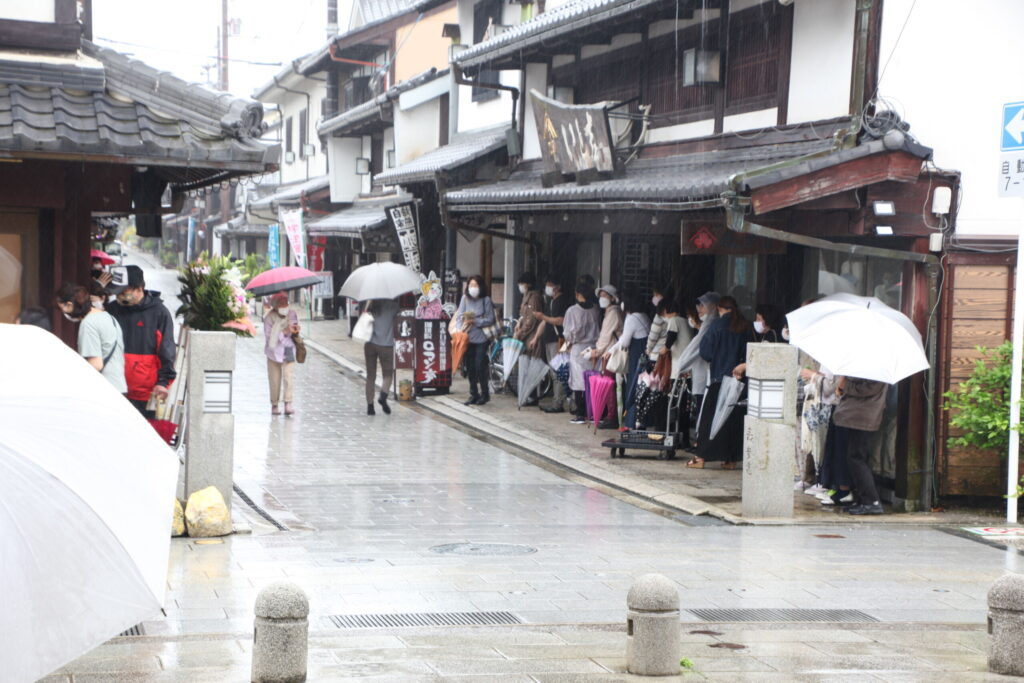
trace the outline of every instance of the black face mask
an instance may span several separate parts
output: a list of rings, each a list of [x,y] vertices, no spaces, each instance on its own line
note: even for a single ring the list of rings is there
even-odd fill
[[[93,269],[90,271],[92,279],[98,279],[103,272],[101,269]]]

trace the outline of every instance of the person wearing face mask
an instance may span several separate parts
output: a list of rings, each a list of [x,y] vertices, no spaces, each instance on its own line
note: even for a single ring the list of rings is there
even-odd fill
[[[784,324],[783,319],[778,308],[771,304],[759,304],[755,310],[755,319],[753,324],[756,341],[761,342],[779,343],[783,341],[781,333],[784,328]]]
[[[136,265],[111,267],[112,280],[107,290],[116,295],[116,301],[107,304],[107,310],[119,323],[124,335],[125,379],[128,387],[127,396],[132,403],[147,419],[155,416],[146,407],[152,394],[161,399],[167,398],[169,387],[176,377],[174,366],[176,356],[173,317],[161,300],[159,292],[146,290],[143,270]]]
[[[628,429],[635,427],[635,403],[636,385],[640,372],[639,366],[644,354],[651,323],[642,299],[634,294],[623,295],[623,306],[626,314],[621,335],[618,340],[605,354],[605,360],[617,350],[624,347],[628,349],[627,372],[625,379],[623,400],[626,413],[623,426]]]
[[[723,469],[735,469],[742,454],[742,430],[743,410],[738,407],[732,410],[726,422],[713,439],[709,437],[722,382],[725,378],[732,375],[735,368],[744,361],[747,343],[753,341],[753,326],[743,317],[735,298],[726,295],[717,301],[719,319],[705,326],[709,329],[700,341],[699,351],[702,358],[709,363],[709,385],[705,393],[698,429],[698,452],[687,466],[701,468],[706,460],[723,460]]]
[[[570,354],[570,372],[569,387],[573,394],[574,416],[570,423],[583,425],[586,421],[586,410],[584,376],[584,371],[596,369],[595,359],[584,358],[584,353],[595,344],[600,333],[602,318],[601,310],[596,304],[592,286],[581,279],[577,284],[575,291],[576,303],[566,311],[564,319],[564,338]]]
[[[667,320],[658,313],[658,309],[665,300],[664,287],[654,287],[651,303],[655,313],[650,327],[647,346],[646,353],[651,362],[656,362],[664,346],[667,332]]]
[[[544,299],[541,293],[535,289],[536,280],[533,274],[527,272],[520,275],[517,281],[518,288],[522,298],[517,322],[513,332],[513,337],[524,344],[523,353],[537,357],[543,357],[545,350],[537,343],[533,343],[541,323],[534,313],[543,313],[544,307]],[[537,406],[540,398],[535,396],[522,405],[527,406]]]
[[[674,358],[673,366],[676,372],[689,372],[691,376],[691,402],[692,410],[690,416],[691,424],[695,424],[709,383],[709,363],[700,356],[700,344],[718,318],[717,304],[721,297],[717,292],[709,291],[699,297],[695,306],[688,314],[687,326],[697,331],[689,342],[678,359]],[[695,459],[691,459],[687,466],[698,466]]]
[[[57,293],[57,305],[67,320],[79,323],[77,345],[79,354],[107,379],[119,393],[124,394],[128,391],[124,370],[125,366],[123,333],[119,324],[104,308],[106,294],[98,284],[93,282],[89,288],[65,283]]]
[[[562,286],[556,275],[550,275],[546,278],[544,292],[546,299],[546,305],[543,312],[534,312],[533,316],[539,323],[534,335],[527,344],[527,349],[538,354],[542,347],[549,362],[556,357],[563,342],[563,326],[565,313],[572,304],[572,297],[562,290]],[[541,408],[546,413],[564,413],[565,397],[563,384],[555,377],[553,369],[550,374],[554,386],[551,406]]]
[[[604,284],[596,290],[598,307],[603,314],[600,332],[594,347],[590,351],[590,359],[604,359],[612,347],[622,337],[624,326],[624,314],[620,305],[617,288],[610,284]],[[617,415],[610,415],[600,422],[600,428],[607,428],[618,427]]]
[[[285,415],[293,415],[293,377],[296,358],[296,346],[293,338],[300,331],[297,313],[290,309],[288,295],[284,292],[278,292],[269,298],[269,309],[263,319],[271,409],[272,415],[281,415],[279,402],[283,395]]]
[[[492,299],[484,294],[484,281],[481,275],[473,275],[467,282],[466,292],[460,302],[455,314],[456,319],[460,321],[462,331],[467,332],[469,336],[469,344],[465,358],[470,387],[470,396],[465,405],[483,405],[489,402],[489,367],[488,354],[489,340],[482,328],[495,325],[495,314]]]

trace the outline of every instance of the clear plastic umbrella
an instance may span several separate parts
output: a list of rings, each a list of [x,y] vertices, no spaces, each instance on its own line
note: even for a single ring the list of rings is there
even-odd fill
[[[503,382],[507,382],[515,365],[523,351],[524,345],[522,341],[509,337],[502,340],[502,362]]]
[[[724,425],[732,413],[739,401],[745,384],[731,376],[723,378],[717,400],[716,407],[709,434],[709,439],[713,439]]]
[[[179,463],[175,454],[131,404],[93,367],[55,336],[36,327],[0,324],[0,414],[0,575],[4,596],[0,619],[0,658],[3,681],[35,681],[134,625],[157,614],[164,600],[170,541],[170,529]]]
[[[791,343],[804,351],[835,374],[872,380],[893,384],[915,373],[930,368],[920,333],[908,317],[876,298],[839,293],[824,298],[787,314]]]
[[[517,392],[518,404],[521,408],[529,399],[529,394],[540,384],[550,371],[550,367],[546,361],[538,357],[527,355],[521,355],[518,360],[518,375]]]
[[[339,291],[339,295],[362,301],[377,299],[393,299],[419,289],[423,278],[406,265],[389,262],[367,264],[355,270],[346,280]]]

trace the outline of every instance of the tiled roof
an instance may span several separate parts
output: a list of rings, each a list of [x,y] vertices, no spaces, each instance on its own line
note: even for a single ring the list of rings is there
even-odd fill
[[[461,210],[457,205],[579,202],[584,201],[647,201],[682,202],[718,198],[729,186],[729,179],[733,174],[811,153],[827,150],[832,144],[830,140],[802,142],[636,160],[627,166],[623,176],[579,185],[572,181],[545,188],[540,181],[543,170],[539,164],[532,164],[515,172],[506,180],[479,186],[450,190],[445,196],[450,210]],[[468,206],[462,209],[468,211],[473,209]]]
[[[307,180],[280,186],[273,193],[255,200],[249,203],[246,210],[246,218],[254,222],[276,222],[278,218],[277,209],[282,206],[294,206],[299,205],[303,196],[324,190],[329,187],[329,178],[326,174]]]
[[[654,7],[675,6],[677,1],[661,0],[575,0],[543,13],[527,22],[506,28],[503,32],[486,41],[470,46],[456,55],[453,61],[463,68],[474,68],[511,54],[519,54],[548,41],[575,36],[602,23],[608,24],[615,33],[627,32],[622,21],[638,19],[637,13]]]
[[[260,173],[272,170],[277,160],[277,147],[258,141],[263,131],[263,105],[198,85],[193,85],[113,51],[83,41],[82,53],[64,58],[41,56],[35,65],[0,55],[0,150],[28,156],[34,153],[88,159],[89,155],[121,158],[126,163],[152,164],[171,182],[184,186],[243,173]],[[167,167],[185,167],[173,172]]]
[[[364,16],[364,24],[331,38],[323,45],[304,58],[297,69],[303,74],[308,76],[323,70],[328,62],[331,46],[335,45],[343,49],[365,45],[370,42],[367,34],[372,33],[371,29],[403,15],[416,11],[416,3],[409,0],[364,0],[366,5],[381,4],[381,9],[370,8],[370,13],[376,18],[371,21]],[[380,45],[368,45],[369,51],[365,56],[383,51]]]
[[[329,135],[343,135],[359,131],[375,122],[385,120],[382,116],[382,107],[397,99],[402,93],[434,80],[448,73],[447,68],[439,72],[435,67],[431,68],[390,88],[383,93],[361,104],[324,121],[317,126],[317,133],[322,136]]]
[[[381,173],[375,176],[375,181],[387,185],[400,185],[417,182],[433,181],[437,174],[454,169],[506,146],[506,132],[502,130],[467,135],[456,141],[428,152],[412,161]]]
[[[364,24],[374,24],[414,9],[416,5],[416,0],[357,0],[359,8]]]
[[[363,232],[380,228],[388,224],[388,220],[385,210],[389,207],[414,200],[411,195],[400,193],[391,196],[368,199],[358,199],[351,206],[318,219],[307,224],[309,234],[323,236],[360,237]]]

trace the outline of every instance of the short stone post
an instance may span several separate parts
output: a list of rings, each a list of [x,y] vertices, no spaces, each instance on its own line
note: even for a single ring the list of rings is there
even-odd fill
[[[794,463],[796,444],[796,405],[798,362],[798,350],[794,346],[778,343],[752,343],[747,345],[748,409],[744,424],[742,495],[742,515],[749,518],[778,518],[792,517],[794,496],[793,491]]]
[[[299,683],[307,680],[308,624],[309,605],[307,596],[299,586],[287,581],[277,581],[263,588],[257,597],[255,605],[255,620],[251,679],[252,683]]]
[[[1024,676],[1024,575],[1008,572],[994,582],[988,593],[988,620],[989,646],[988,669],[994,673],[1016,676]]]
[[[629,673],[648,676],[661,676],[680,674],[680,628],[679,597],[675,584],[663,575],[653,573],[638,577],[630,589],[627,598],[627,669]]]
[[[185,499],[197,491],[213,486],[221,493],[230,515],[233,487],[233,464],[234,418],[232,411],[233,389],[232,385],[235,362],[236,335],[232,332],[209,332],[192,330],[187,339],[188,443],[185,467]]]

